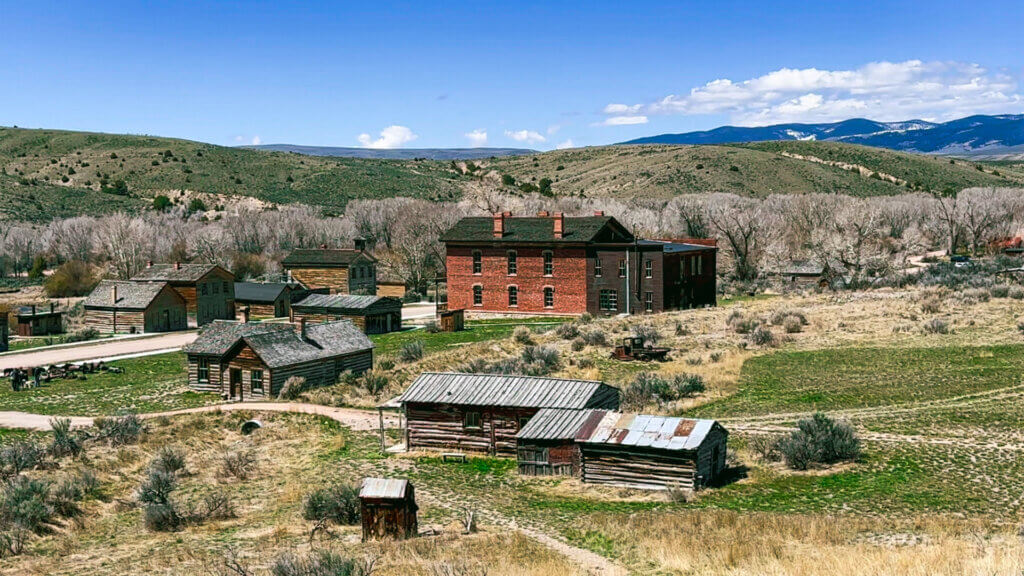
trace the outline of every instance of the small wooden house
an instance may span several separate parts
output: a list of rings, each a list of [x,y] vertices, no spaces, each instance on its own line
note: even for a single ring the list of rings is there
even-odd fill
[[[8,312],[5,310],[0,312],[0,352],[6,352],[9,348],[9,324],[8,326],[9,319]]]
[[[182,296],[186,302],[189,319],[200,327],[218,319],[235,319],[234,274],[220,266],[209,264],[185,264],[178,262],[173,264],[148,264],[146,268],[130,280],[137,282],[159,282],[166,283]]]
[[[418,507],[415,501],[414,486],[406,480],[398,479],[365,478],[359,492],[363,541],[388,538],[395,539],[404,539],[414,537],[418,534],[417,512]]]
[[[24,306],[18,308],[15,315],[16,319],[16,334],[24,337],[42,336],[64,333],[63,318],[63,311],[57,310],[55,303],[50,303],[50,305],[41,307],[36,305]]]
[[[292,293],[295,285],[284,283],[265,283],[235,282],[235,307],[247,306],[251,316],[274,317],[288,317],[291,311]]]
[[[368,334],[378,334],[401,330],[402,322],[401,314],[402,302],[398,298],[339,294],[326,295],[320,294],[311,294],[301,301],[293,303],[291,307],[292,322],[304,319],[309,322],[321,322],[342,319],[349,319]]]
[[[196,340],[183,348],[187,357],[189,386],[198,391],[216,392],[226,398],[238,400],[253,400],[277,397],[288,378],[303,377],[307,388],[333,384],[342,372],[362,373],[372,368],[373,344],[355,325],[345,320],[316,325],[272,323],[242,323],[230,321],[215,321],[203,329]]]
[[[401,299],[405,297],[407,290],[406,284],[404,281],[396,280],[378,280],[377,283],[376,295],[383,297],[393,297]]]
[[[185,299],[166,283],[140,283],[136,282],[103,280],[84,302],[85,316],[85,326],[106,333],[128,333],[163,332],[188,329]]]
[[[406,419],[406,445],[409,450],[425,449],[473,451],[510,456],[516,456],[516,435],[541,409],[550,408],[581,410],[593,408],[617,409],[619,405],[619,390],[602,382],[512,375],[453,373],[422,373],[397,400]]]
[[[354,249],[330,249],[323,245],[318,249],[298,249],[293,251],[282,261],[282,265],[291,278],[309,289],[327,288],[333,294],[377,294],[376,267],[377,260],[365,249],[365,245],[358,241]]]
[[[460,309],[454,310],[445,310],[438,313],[438,324],[442,332],[455,332],[464,330],[464,310]]]

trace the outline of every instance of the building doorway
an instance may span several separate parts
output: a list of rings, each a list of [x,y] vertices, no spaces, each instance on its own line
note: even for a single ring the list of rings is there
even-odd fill
[[[242,373],[241,369],[233,368],[230,371],[230,396],[238,400],[243,400],[242,383]]]

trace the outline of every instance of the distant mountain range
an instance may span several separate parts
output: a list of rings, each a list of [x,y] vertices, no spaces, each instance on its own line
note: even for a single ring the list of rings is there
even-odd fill
[[[427,148],[377,149],[354,147],[331,147],[282,144],[269,144],[265,145],[245,146],[243,148],[271,151],[288,152],[306,155],[368,159],[377,159],[408,160],[420,158],[435,160],[471,160],[498,157],[526,155],[539,153],[535,150],[514,148]]]
[[[1016,157],[1024,154],[1024,115],[976,115],[943,123],[934,123],[921,120],[912,120],[901,122],[879,122],[866,119],[852,119],[833,123],[811,124],[783,124],[760,127],[741,127],[727,126],[705,131],[676,134],[664,134],[632,140],[621,144],[713,144],[785,140],[815,140],[834,141],[920,153],[996,158],[1005,157]]]

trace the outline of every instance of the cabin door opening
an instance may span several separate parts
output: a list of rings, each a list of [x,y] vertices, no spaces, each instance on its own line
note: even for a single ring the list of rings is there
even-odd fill
[[[162,326],[160,327],[160,331],[168,331],[171,329],[170,320],[170,311],[165,309],[162,313]]]
[[[242,383],[242,371],[233,367],[230,371],[230,389],[231,397],[239,400],[243,400]]]

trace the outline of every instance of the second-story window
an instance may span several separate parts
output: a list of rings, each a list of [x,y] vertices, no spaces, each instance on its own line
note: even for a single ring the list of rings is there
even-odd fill
[[[626,275],[627,268],[626,265],[626,259],[620,259],[618,267],[618,276],[624,278]]]
[[[644,264],[644,268],[645,278],[653,278],[653,260],[647,259]]]
[[[482,252],[479,250],[474,250],[472,253],[472,274],[482,274]]]
[[[517,254],[515,250],[511,250],[507,252],[507,271],[508,275],[517,275]]]
[[[546,276],[553,276],[553,251],[543,251],[543,274]]]
[[[601,277],[603,273],[602,262],[599,256],[596,256],[594,264],[594,273],[595,277]]]

